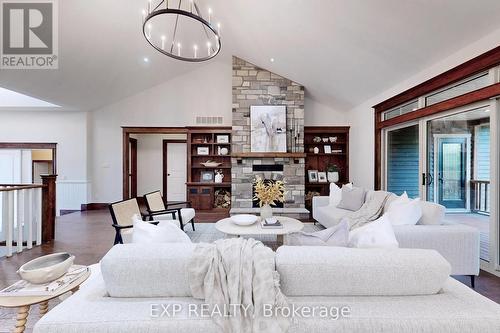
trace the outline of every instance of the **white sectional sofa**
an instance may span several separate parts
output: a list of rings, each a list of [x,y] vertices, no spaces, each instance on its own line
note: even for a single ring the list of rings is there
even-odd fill
[[[394,226],[394,232],[401,248],[430,249],[436,250],[451,264],[452,270],[451,275],[466,275],[471,276],[471,283],[474,284],[474,276],[479,275],[480,263],[480,247],[479,232],[477,229],[445,220],[445,207],[436,203],[420,201],[422,212],[422,217],[416,225],[398,225]],[[319,223],[327,228],[337,224],[343,217],[347,215],[350,211],[332,206],[330,206],[329,196],[318,196],[313,198],[313,218]],[[395,196],[392,192],[384,207],[384,212]],[[368,191],[366,197],[368,198],[374,191]]]
[[[283,246],[276,251],[275,266],[280,275],[282,291],[296,307],[324,307],[330,309],[350,309],[344,316],[337,317],[331,312],[326,316],[294,316],[288,333],[338,332],[496,332],[500,332],[500,305],[478,294],[468,287],[449,277],[451,267],[441,255],[432,250],[398,249],[362,249],[327,247],[297,247]],[[92,275],[79,291],[46,314],[34,327],[34,333],[143,333],[173,332],[178,333],[217,333],[221,331],[209,317],[191,317],[187,309],[189,304],[199,305],[204,302],[190,297],[186,271],[190,254],[195,246],[191,244],[161,244],[155,245],[127,244],[114,246],[99,265],[92,266]],[[175,304],[182,304],[182,310],[174,316],[152,316],[151,310],[152,304],[162,304],[162,309]]]

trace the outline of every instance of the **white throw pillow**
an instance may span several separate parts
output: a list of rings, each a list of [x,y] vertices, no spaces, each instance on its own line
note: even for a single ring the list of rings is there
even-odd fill
[[[419,221],[422,216],[422,209],[420,201],[421,199],[417,198],[412,200],[410,198],[407,202],[395,200],[389,207],[386,213],[388,216],[392,225],[415,225]]]
[[[410,202],[410,200],[408,196],[406,191],[404,191],[404,193],[399,196],[396,196],[395,200],[394,198],[388,206],[387,211],[389,211],[392,205],[398,205],[398,204]]]
[[[357,248],[398,248],[399,244],[396,238],[390,221],[386,214],[382,216],[382,217],[361,227],[355,229],[350,232],[349,239],[349,246]]]
[[[161,221],[156,225],[144,221],[138,216],[134,214],[133,220],[132,243],[147,243],[151,244],[156,243],[191,243],[189,236],[176,225],[172,222],[167,220]]]
[[[332,206],[336,207],[340,202],[342,198],[342,189],[334,183],[330,183],[330,184],[329,205]],[[344,184],[343,187],[352,188],[352,183],[347,183],[349,184]]]

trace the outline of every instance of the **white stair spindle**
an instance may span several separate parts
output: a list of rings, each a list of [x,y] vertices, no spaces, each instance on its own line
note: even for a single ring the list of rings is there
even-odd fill
[[[6,234],[6,245],[7,251],[6,255],[7,257],[11,257],[12,256],[13,248],[12,250],[13,244],[14,222],[14,192],[16,191],[10,191],[6,193],[8,193],[7,216],[7,223],[5,232]]]
[[[17,212],[17,240],[17,252],[19,253],[23,251],[23,219],[24,199],[23,190],[19,190],[16,193],[17,198],[16,202],[17,206],[16,208]]]
[[[34,201],[34,214],[36,222],[36,245],[41,245],[42,241],[42,211],[41,213],[42,206],[41,202],[42,198],[42,190],[41,188],[37,188],[35,197],[33,201]]]
[[[33,193],[34,189],[29,189],[25,191],[24,210],[24,221],[27,232],[27,248],[30,249],[32,248],[33,238],[33,214],[32,216],[33,208],[32,202],[33,200]]]

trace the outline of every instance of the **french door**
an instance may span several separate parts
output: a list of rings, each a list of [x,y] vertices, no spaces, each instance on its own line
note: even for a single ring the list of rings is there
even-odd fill
[[[489,159],[490,155],[489,146],[489,131],[486,142],[479,128],[489,128],[490,108],[488,101],[471,106],[450,111],[437,116],[423,118],[417,121],[402,124],[384,129],[382,137],[383,154],[382,159],[382,185],[384,189],[399,195],[406,191],[409,197],[419,197],[423,200],[439,203],[446,207],[448,212],[470,211],[471,207],[471,178],[478,174],[487,174],[489,180]],[[479,139],[485,141],[480,144]]]

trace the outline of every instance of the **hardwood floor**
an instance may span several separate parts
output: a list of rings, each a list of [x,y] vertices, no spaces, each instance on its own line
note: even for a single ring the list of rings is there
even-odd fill
[[[35,247],[31,250],[24,250],[21,254],[16,254],[10,258],[0,258],[0,288],[3,288],[18,280],[16,270],[24,263],[39,256],[60,251],[68,251],[76,256],[75,263],[80,264],[89,265],[98,262],[107,251],[112,247],[114,238],[114,231],[111,225],[111,219],[108,210],[78,212],[58,217],[56,223],[56,240],[52,243],[43,245],[39,247]],[[476,291],[500,304],[500,278],[481,270],[480,276],[476,278]],[[469,286],[469,277],[455,277],[460,281]],[[208,216],[203,219],[198,219],[199,222],[213,222],[218,219],[209,220],[214,216]]]

